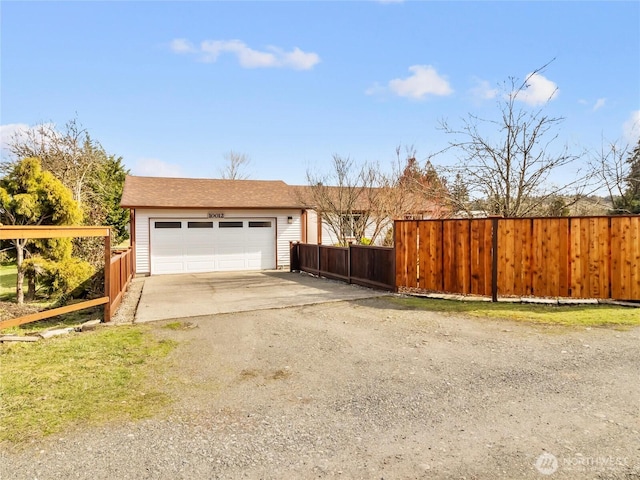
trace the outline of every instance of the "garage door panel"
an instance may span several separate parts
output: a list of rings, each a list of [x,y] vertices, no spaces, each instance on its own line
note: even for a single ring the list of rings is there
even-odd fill
[[[228,219],[217,221],[208,221],[192,219],[151,221],[151,274],[221,271],[256,270],[276,268],[275,245],[275,219]],[[154,228],[159,222],[162,228]]]
[[[185,271],[191,273],[199,273],[206,272],[215,271],[215,265],[213,260],[209,257],[199,257],[187,257],[184,263]]]
[[[184,264],[181,257],[179,260],[171,259],[164,260],[161,262],[156,262],[155,265],[152,265],[152,274],[165,274],[180,273],[184,273]]]

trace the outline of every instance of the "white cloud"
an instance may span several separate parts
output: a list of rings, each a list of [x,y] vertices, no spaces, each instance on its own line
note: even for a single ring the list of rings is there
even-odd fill
[[[175,53],[192,53],[196,51],[195,47],[188,40],[184,39],[175,39],[170,42],[170,49]]]
[[[170,44],[170,48],[174,53],[183,54],[198,54],[201,61],[208,63],[216,62],[221,54],[228,53],[236,56],[240,65],[245,68],[289,68],[297,70],[310,70],[321,61],[318,54],[310,52],[305,52],[297,47],[290,51],[286,51],[278,47],[269,46],[262,51],[251,48],[239,40],[206,40],[201,42],[199,47],[194,47],[187,39],[174,39]]]
[[[631,144],[635,144],[640,138],[640,110],[636,110],[631,113],[629,118],[624,122],[623,127],[623,131],[624,139]]]
[[[376,82],[372,86],[365,90],[365,94],[368,95],[376,95],[384,93],[387,89],[385,87]]]
[[[137,160],[135,165],[132,169],[132,174],[140,176],[169,177],[180,178],[185,176],[181,166],[180,165],[168,163],[158,159],[152,158],[142,158]]]
[[[491,88],[490,84],[488,81],[477,78],[474,78],[476,86],[469,90],[474,98],[481,100],[489,100],[495,98],[498,94],[498,88]]]
[[[0,149],[4,152],[7,148],[12,139],[24,137],[30,129],[30,125],[19,123],[14,124],[0,125]]]
[[[408,68],[412,75],[406,78],[398,78],[390,80],[386,88],[376,84],[368,89],[364,92],[369,95],[377,94],[387,90],[396,95],[416,99],[424,99],[427,95],[444,96],[451,94],[453,91],[449,83],[445,77],[438,74],[434,67],[427,65],[414,65]]]
[[[557,97],[559,93],[559,90],[556,84],[552,81],[537,73],[531,73],[527,75],[526,80],[527,85],[523,90],[511,93],[511,95],[516,95],[515,99],[533,106],[541,105]]]
[[[30,138],[35,139],[40,143],[47,144],[52,138],[37,133],[43,128],[53,135],[59,136],[60,135],[55,129],[55,124],[51,123],[45,123],[35,126],[31,126],[27,124],[20,123],[0,125],[0,157],[4,160],[9,160],[12,156],[9,150],[9,144],[14,141],[25,142]]]
[[[594,112],[600,109],[605,106],[606,102],[606,98],[599,98],[595,103],[592,109]]]
[[[275,51],[279,53],[282,59],[283,66],[288,66],[295,69],[307,70],[313,68],[316,64],[320,62],[320,58],[317,54],[304,52],[297,47],[290,52],[282,52],[274,47],[270,47]]]

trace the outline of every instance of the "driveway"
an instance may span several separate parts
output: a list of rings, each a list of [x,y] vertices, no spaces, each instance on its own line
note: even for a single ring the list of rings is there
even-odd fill
[[[157,338],[177,342],[164,368],[157,370],[145,385],[135,386],[142,395],[167,394],[173,401],[165,413],[150,419],[75,428],[27,445],[17,451],[0,451],[0,478],[16,480],[95,480],[328,479],[523,480],[560,479],[628,480],[640,478],[640,366],[638,362],[639,328],[624,330],[549,327],[445,315],[403,308],[392,296],[377,298],[197,317],[181,322],[154,322],[143,327]],[[285,273],[277,276],[283,287],[298,288]],[[322,297],[329,282],[315,280]]]
[[[144,279],[144,285],[135,318],[136,323],[191,317],[308,305],[345,300],[355,300],[385,295],[388,293],[285,271],[262,271],[260,272],[232,272],[152,276]]]

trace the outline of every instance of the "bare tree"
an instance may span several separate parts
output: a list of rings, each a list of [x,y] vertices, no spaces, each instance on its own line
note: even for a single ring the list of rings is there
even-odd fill
[[[472,210],[471,204],[481,199],[486,213],[512,217],[520,217],[538,213],[546,208],[550,200],[573,191],[572,199],[579,199],[586,188],[590,185],[588,173],[577,170],[575,177],[560,185],[551,185],[552,174],[576,161],[579,157],[571,153],[567,146],[557,146],[558,128],[564,118],[549,116],[544,113],[544,105],[532,111],[519,107],[517,103],[526,93],[531,79],[545,68],[548,64],[528,75],[522,83],[513,78],[506,84],[507,91],[498,102],[500,114],[497,119],[484,119],[470,113],[460,128],[453,128],[445,121],[441,122],[442,130],[454,138],[447,149],[458,153],[458,164],[445,170],[453,183],[457,178],[457,185],[464,183],[467,195],[452,196],[451,200],[459,210]],[[550,94],[545,104],[553,97],[555,91]]]
[[[612,214],[627,214],[636,213],[640,208],[640,139],[634,149],[628,144],[624,144],[620,141],[607,142],[603,139],[600,150],[592,154],[590,165],[601,186],[606,190],[608,199],[612,207]]]
[[[224,154],[226,165],[220,169],[220,174],[222,179],[237,180],[245,180],[251,177],[245,170],[249,165],[251,160],[246,154],[237,152],[232,150]]]
[[[446,216],[446,189],[443,182],[429,162],[423,167],[419,165],[413,147],[408,148],[404,158],[400,155],[401,149],[399,146],[396,150],[396,158],[390,173],[383,173],[377,163],[357,163],[350,158],[334,155],[332,160],[331,171],[320,174],[307,171],[308,186],[298,189],[297,196],[304,205],[317,211],[339,245],[345,245],[352,241],[359,243],[380,243],[381,236],[389,231],[394,219],[421,218],[427,211],[429,216]],[[382,242],[386,243],[392,239],[383,238]]]
[[[19,135],[14,135],[9,142],[8,149],[13,157],[13,161],[3,164],[3,171],[7,172],[14,163],[24,158],[39,158],[44,169],[53,173],[68,188],[72,191],[74,199],[82,205],[92,201],[92,190],[89,185],[90,179],[107,157],[101,145],[92,139],[87,130],[74,118],[66,123],[60,132],[53,123],[43,123],[36,126]]]
[[[367,163],[357,164],[350,158],[334,155],[332,161],[332,170],[328,173],[315,173],[307,170],[307,178],[308,186],[298,190],[298,197],[305,205],[316,210],[335,237],[339,245],[347,245],[350,240],[362,244],[366,239],[373,244],[383,229],[385,222],[390,221],[378,212],[378,201],[381,197],[378,169],[376,165]]]

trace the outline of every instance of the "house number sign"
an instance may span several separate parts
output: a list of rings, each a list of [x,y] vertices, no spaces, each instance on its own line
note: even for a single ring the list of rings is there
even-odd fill
[[[208,218],[213,219],[219,219],[224,218],[224,213],[210,212],[208,214]]]

